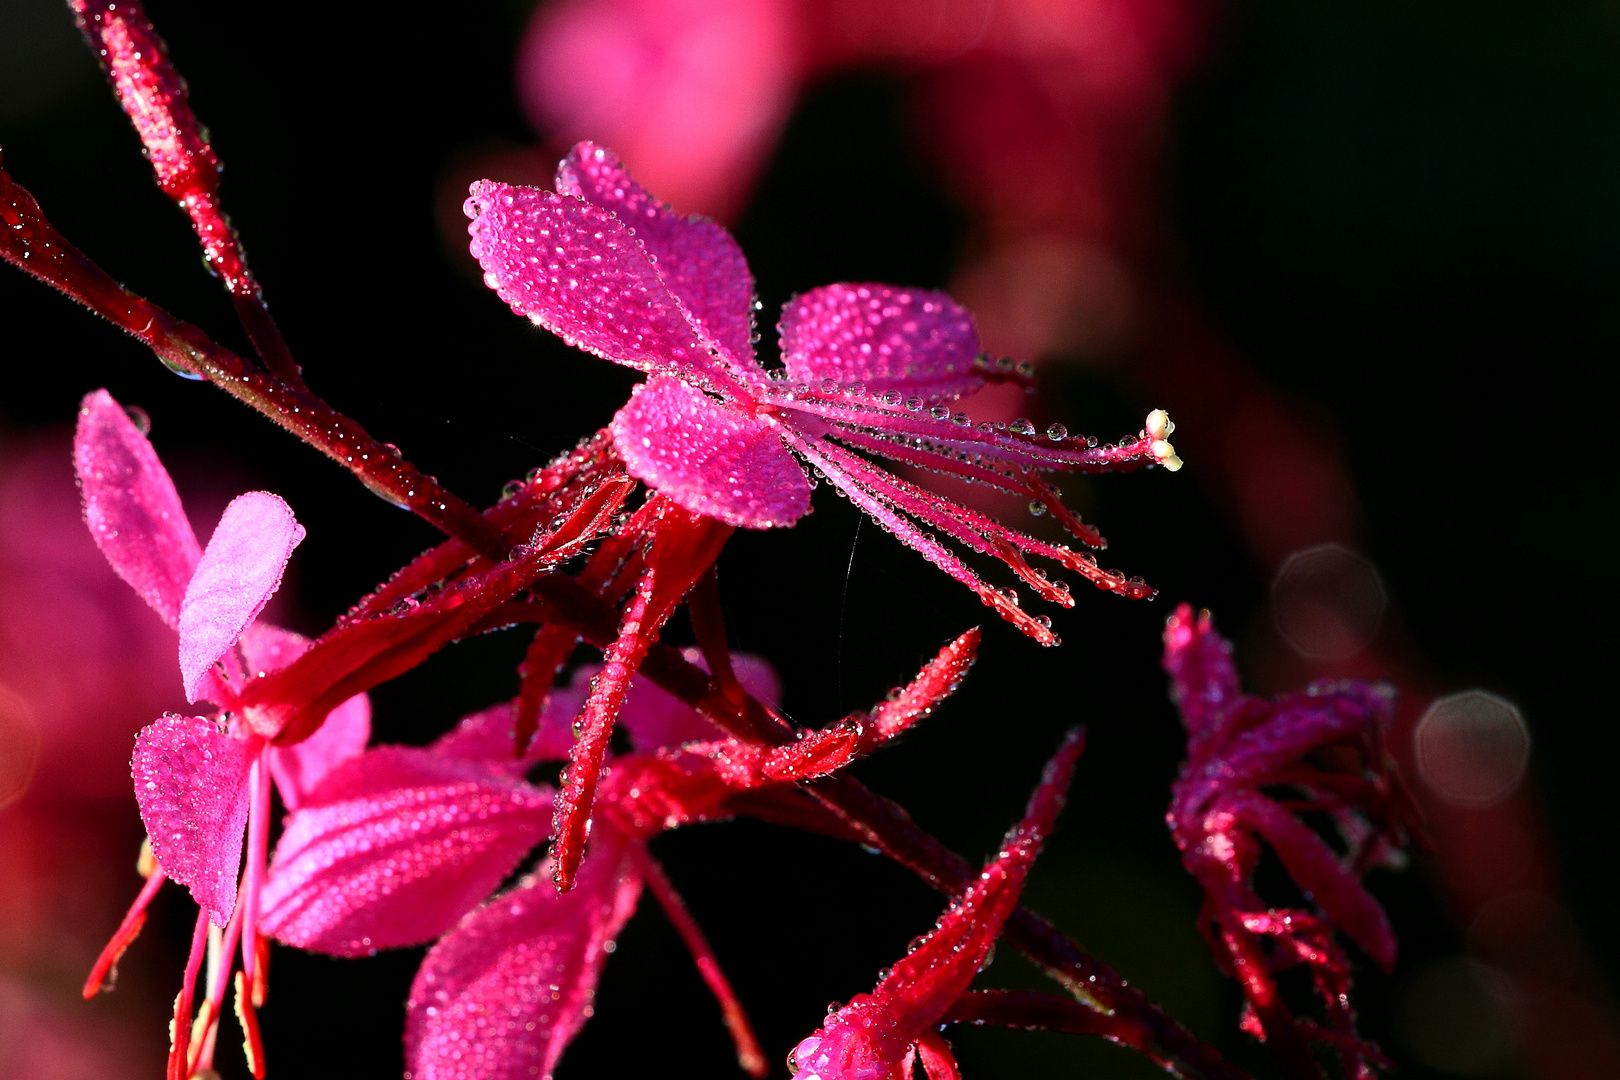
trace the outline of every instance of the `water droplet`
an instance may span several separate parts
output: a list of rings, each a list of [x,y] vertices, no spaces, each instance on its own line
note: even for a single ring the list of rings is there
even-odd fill
[[[149,414],[143,409],[138,406],[129,405],[124,407],[124,411],[127,417],[136,429],[143,435],[149,435],[151,430],[151,422]]]
[[[920,397],[911,397],[906,399],[905,404],[906,409],[913,412],[922,410],[924,402]]]
[[[1009,429],[1012,433],[1020,435],[1030,435],[1034,434],[1035,430],[1033,423],[1026,418],[1017,418],[1010,423]]]
[[[191,370],[184,366],[158,353],[158,358],[166,368],[183,378],[194,381],[201,381],[206,377],[199,372]]]
[[[1046,434],[1051,441],[1058,442],[1064,440],[1068,435],[1068,431],[1065,425],[1058,423],[1053,423],[1047,430]]]
[[[1038,499],[1033,499],[1028,503],[1028,508],[1031,515],[1036,517],[1043,516],[1047,511],[1046,506]]]

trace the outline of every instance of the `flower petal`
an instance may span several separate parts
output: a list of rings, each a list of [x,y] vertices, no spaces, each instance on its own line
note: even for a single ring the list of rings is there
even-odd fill
[[[672,746],[690,742],[725,739],[725,733],[694,709],[646,678],[638,677],[631,685],[617,723],[629,734],[634,750],[649,752],[663,746]],[[780,684],[772,665],[761,657],[744,653],[732,653],[733,670],[743,688],[766,705],[776,709],[780,702]],[[583,687],[598,669],[599,665],[585,665],[574,676],[574,684]],[[687,659],[705,671],[709,668],[699,649],[689,648],[684,651]]]
[[[491,768],[419,747],[379,747],[335,767],[291,816],[279,842],[261,896],[261,929],[283,942],[323,953],[350,956],[428,941],[440,935],[497,886],[529,849],[544,838],[551,814],[551,793],[522,783]]]
[[[894,389],[929,401],[954,398],[982,387],[985,380],[975,367],[980,345],[971,315],[945,293],[877,284],[833,284],[812,290],[785,304],[779,326],[783,361],[791,378],[814,384],[827,377],[841,384],[863,382],[870,393]]]
[[[572,722],[586,696],[583,689],[565,688],[554,690],[547,698],[538,729],[523,758],[514,758],[517,709],[515,701],[504,702],[463,718],[457,726],[432,744],[433,752],[443,755],[483,762],[520,775],[538,762],[565,760],[573,744]]]
[[[407,1006],[405,1044],[408,1071],[413,1080],[514,1080],[551,1075],[565,1048],[584,1023],[610,942],[633,912],[642,884],[629,859],[630,841],[600,827],[573,891],[561,895],[552,889],[547,866],[467,918],[429,952],[415,980]]]
[[[265,623],[254,622],[243,633],[240,642],[242,656],[249,678],[266,674],[286,667],[308,650],[313,643],[311,639],[299,633]]]
[[[513,186],[485,180],[473,184],[465,208],[470,218],[471,252],[485,271],[485,282],[517,312],[576,346],[613,361],[650,372],[667,372],[715,388],[734,384],[730,367],[718,355],[718,343],[697,327],[657,270],[641,240],[610,211],[580,199],[534,188]]]
[[[269,757],[271,772],[285,804],[290,811],[299,809],[309,794],[334,767],[361,754],[370,738],[370,708],[368,695],[362,693],[353,696],[331,711],[320,728],[307,739],[289,746],[273,746]]]
[[[761,528],[790,525],[809,511],[811,489],[800,467],[768,421],[714,399],[674,378],[656,376],[640,386],[612,421],[615,443],[631,474],[685,509],[738,527]]]
[[[202,553],[171,479],[145,436],[108,392],[100,389],[86,396],[81,405],[74,444],[74,460],[83,495],[85,518],[94,539],[115,571],[171,626],[177,626],[184,593]]]
[[[558,166],[556,185],[557,193],[582,199],[617,214],[656,259],[656,270],[666,285],[738,366],[758,371],[754,358],[753,282],[743,253],[733,237],[719,224],[697,215],[683,216],[659,201],[634,180],[612,152],[589,142],[580,142]]]
[[[187,587],[179,615],[180,665],[188,701],[195,701],[203,675],[250,625],[279,586],[289,556],[306,534],[288,506],[280,497],[266,492],[250,492],[238,497],[227,507]]]
[[[216,924],[224,927],[235,905],[237,879],[249,804],[248,778],[254,755],[252,743],[220,732],[211,721],[198,717],[164,716],[138,733],[131,767],[136,797],[155,855],[169,877],[187,886]]]

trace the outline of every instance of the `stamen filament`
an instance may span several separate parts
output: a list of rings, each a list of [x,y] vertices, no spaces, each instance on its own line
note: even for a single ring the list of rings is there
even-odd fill
[[[719,965],[709,942],[660,864],[645,848],[638,845],[633,852],[639,870],[651,891],[687,947],[701,976],[721,1007],[723,1020],[733,1040],[740,1067],[752,1077],[764,1077],[768,1071],[768,1065],[745,1011]]]
[[[116,966],[123,954],[139,935],[146,920],[146,909],[166,879],[166,875],[161,866],[157,864],[110,940],[100,953],[87,978],[82,990],[83,997],[88,1000],[104,989],[111,990],[116,977]]]

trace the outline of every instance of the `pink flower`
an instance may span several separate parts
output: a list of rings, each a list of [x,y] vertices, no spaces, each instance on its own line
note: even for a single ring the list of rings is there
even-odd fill
[[[239,720],[166,715],[138,733],[132,765],[136,797],[149,838],[152,857],[147,884],[86,982],[86,996],[93,995],[141,927],[146,907],[166,877],[188,887],[200,909],[177,1016],[169,1071],[184,1075],[211,1062],[214,1030],[232,963],[218,964],[204,1004],[203,1041],[188,1048],[192,987],[201,962],[209,922],[226,929],[224,956],[243,943],[238,998],[246,985],[262,999],[256,901],[268,838],[271,774],[280,776],[289,803],[340,758],[359,751],[369,734],[369,707],[363,695],[343,704],[320,737],[291,748],[276,748]],[[179,660],[185,696],[233,707],[248,675],[287,664],[309,646],[299,635],[255,623],[304,532],[283,500],[264,491],[241,495],[228,506],[206,548],[199,546],[170,479],[140,428],[105,390],[85,397],[73,448],[90,532],[114,569],[179,635]],[[251,1003],[239,1001],[256,1073],[259,1056]],[[246,879],[238,881],[245,836],[248,847]]]
[[[194,1040],[191,1021],[192,991],[209,938],[208,922],[224,928],[223,957],[242,944],[242,972],[237,978],[237,1010],[248,1038],[247,1056],[257,1076],[263,1073],[254,1007],[264,996],[259,918],[268,849],[271,777],[289,809],[300,810],[317,789],[329,792],[355,775],[345,764],[360,754],[369,736],[369,707],[362,691],[415,665],[600,533],[616,511],[631,483],[608,479],[583,495],[573,509],[498,566],[468,573],[428,603],[411,603],[398,613],[350,620],[314,642],[257,621],[303,531],[282,499],[261,491],[241,496],[228,507],[206,549],[198,545],[170,479],[140,428],[104,390],[85,398],[75,439],[75,458],[91,534],[115,570],[178,632],[182,683],[190,701],[208,698],[225,709],[217,718],[164,716],[138,734],[132,766],[136,795],[152,846],[147,883],[85,983],[86,997],[96,992],[144,923],[145,909],[167,877],[187,886],[201,907],[177,1009],[169,1072],[178,1080],[210,1065],[230,962],[215,964]],[[405,776],[460,792],[453,776],[413,774],[409,760],[396,763],[393,787]],[[497,851],[527,849],[518,832]],[[471,894],[469,904],[499,880],[504,870]],[[375,769],[360,781],[376,785]],[[246,832],[245,874],[239,875]]]
[[[910,1080],[914,1061],[920,1058],[931,1080],[957,1080],[959,1073],[948,1045],[938,1032],[939,1025],[988,961],[1002,925],[1015,908],[1027,874],[1060,809],[1084,741],[1078,732],[1072,733],[1048,765],[1023,818],[1006,836],[999,850],[964,894],[954,899],[933,930],[917,940],[870,994],[861,994],[833,1012],[817,1032],[799,1043],[788,1060],[797,1080]]]
[[[1387,970],[1394,964],[1396,944],[1387,916],[1358,879],[1365,870],[1382,862],[1399,866],[1410,809],[1383,742],[1395,715],[1391,689],[1356,681],[1314,684],[1305,692],[1270,701],[1243,694],[1231,658],[1231,644],[1216,633],[1208,611],[1196,615],[1184,603],[1166,623],[1164,664],[1188,734],[1188,757],[1174,786],[1167,820],[1185,866],[1206,892],[1202,924],[1218,962],[1241,982],[1249,1007],[1243,1027],[1267,1041],[1289,1076],[1320,1076],[1303,1037],[1324,1041],[1342,1053],[1347,1074],[1367,1078],[1385,1059],[1355,1033],[1349,960],[1332,935],[1338,929]],[[1325,1003],[1331,1029],[1294,1019],[1279,995],[1272,971],[1306,964]],[[1314,907],[1309,910],[1274,907],[1259,896],[1252,881],[1264,842]],[[1297,816],[1309,811],[1332,819],[1346,853],[1342,856]]]
[[[1014,378],[1010,361],[996,365],[981,354],[971,315],[942,293],[874,284],[837,284],[816,289],[788,303],[779,322],[783,368],[768,373],[754,358],[754,287],[741,251],[725,229],[706,219],[683,217],[651,198],[604,148],[581,142],[559,166],[555,193],[481,180],[466,203],[472,252],[484,268],[486,281],[516,311],[581,348],[650,374],[613,421],[614,441],[631,474],[686,510],[744,528],[788,527],[810,510],[810,484],[795,454],[898,538],[972,590],[1006,619],[1045,644],[1057,643],[1048,619],[1026,615],[1013,592],[990,587],[929,530],[1004,562],[1043,598],[1072,607],[1068,586],[1027,565],[1025,555],[1048,557],[1105,589],[1134,597],[1152,595],[1146,584],[1097,567],[1093,557],[1030,537],[891,474],[857,453],[857,449],[1036,499],[1083,542],[1100,547],[1103,539],[1064,508],[1039,474],[1054,470],[1098,471],[1152,464],[1178,468],[1166,415],[1155,410],[1140,433],[1103,448],[1056,425],[1041,435],[1026,421],[975,426],[947,403],[992,381]]]

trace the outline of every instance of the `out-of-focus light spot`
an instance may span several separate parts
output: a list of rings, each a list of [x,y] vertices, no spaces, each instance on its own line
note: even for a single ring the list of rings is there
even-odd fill
[[[1279,633],[1292,649],[1308,659],[1333,662],[1347,660],[1365,649],[1376,637],[1387,606],[1387,596],[1377,571],[1368,560],[1338,544],[1329,543],[1298,550],[1285,559],[1272,584],[1272,613]]]
[[[1459,806],[1482,808],[1498,803],[1517,789],[1526,768],[1530,750],[1530,734],[1521,713],[1511,702],[1484,690],[1470,690],[1438,698],[1423,716],[1413,734],[1419,771],[1429,788],[1446,801]]]
[[[32,778],[39,754],[39,732],[27,701],[0,685],[0,807],[4,807],[23,794]]]
[[[1398,1024],[1409,1053],[1423,1064],[1448,1073],[1474,1077],[1498,1073],[1513,1050],[1520,1009],[1510,980],[1493,968],[1460,956],[1426,962],[1412,972],[1399,996]]]

